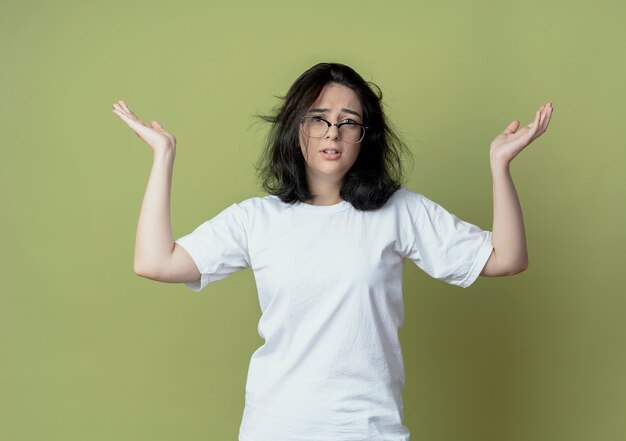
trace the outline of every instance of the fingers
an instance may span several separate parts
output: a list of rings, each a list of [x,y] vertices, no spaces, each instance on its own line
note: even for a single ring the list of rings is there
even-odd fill
[[[125,122],[129,124],[133,123],[134,124],[138,124],[136,117],[129,115],[127,111],[118,104],[114,104],[113,107],[113,112],[115,113],[122,118]]]
[[[150,128],[137,117],[128,107],[124,102],[120,100],[116,103],[113,104],[113,112],[119,116],[134,132],[141,138],[147,134],[146,130],[152,130],[151,126]]]
[[[131,116],[137,119],[138,119],[136,115],[130,110],[124,101],[120,100],[117,103],[118,106],[129,116]]]
[[[133,121],[132,120],[125,110],[121,108],[122,107],[117,104],[112,105],[114,106],[112,111],[123,119],[124,121],[128,123],[128,122]]]
[[[119,103],[123,109],[127,112],[132,115],[133,114],[128,107],[124,101],[120,100]]]
[[[534,121],[530,123],[525,127],[527,130],[526,136],[530,139],[528,140],[533,140],[539,126],[540,116],[541,112],[542,111],[538,110],[535,115]]]
[[[534,124],[533,138],[537,137],[544,133],[550,120],[551,115],[552,111],[552,103],[548,102],[539,108]]]
[[[542,117],[540,123],[540,131],[542,134],[546,130],[552,115],[553,107],[552,103],[548,101],[543,107],[542,113]]]
[[[553,108],[552,103],[548,102],[540,107],[535,116],[535,120],[527,126],[528,130],[528,135],[531,141],[535,139],[546,131],[548,125],[550,120]]]
[[[519,126],[519,120],[514,120],[508,125],[504,131],[504,133],[508,135],[514,133],[515,133]]]
[[[120,100],[112,105],[114,113],[121,117],[124,122],[126,122],[129,127],[135,131],[138,136],[146,136],[149,131],[154,131],[171,136],[166,129],[165,130],[157,120],[153,120],[148,123],[142,121],[132,112],[124,101]]]
[[[129,123],[133,122],[137,124],[140,124],[144,126],[148,126],[144,122],[137,117],[128,107],[124,101],[120,100],[118,102],[113,104],[113,112],[119,115],[125,122]]]
[[[113,108],[116,109],[127,117],[136,121],[143,124],[143,123],[128,107],[124,101],[120,100],[118,102],[113,104]]]

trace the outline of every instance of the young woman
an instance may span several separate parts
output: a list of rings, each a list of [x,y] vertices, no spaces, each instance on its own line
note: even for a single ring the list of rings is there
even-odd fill
[[[239,435],[239,441],[377,440],[408,441],[409,433],[403,422],[402,388],[405,380],[398,332],[404,316],[401,287],[403,260],[409,258],[432,277],[467,288],[477,277],[511,275],[526,270],[528,260],[521,209],[509,170],[511,159],[546,130],[553,110],[550,102],[539,108],[532,123],[520,129],[516,119],[491,142],[490,158],[493,181],[494,215],[492,233],[462,221],[423,195],[402,187],[402,155],[407,149],[386,123],[380,97],[353,69],[341,64],[321,63],[307,70],[293,83],[276,114],[265,118],[273,124],[258,170],[268,196],[252,198],[232,205],[188,234],[174,241],[171,232],[169,203],[176,139],[155,120],[146,125],[120,100],[112,110],[154,150],[154,160],[139,219],[136,240],[134,268],[138,275],[163,282],[183,282],[194,291],[248,266],[254,271],[262,314],[258,328],[265,343],[254,352],[248,372],[245,409]]]

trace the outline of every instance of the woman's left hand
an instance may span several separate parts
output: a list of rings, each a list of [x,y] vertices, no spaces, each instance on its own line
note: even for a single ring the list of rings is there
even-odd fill
[[[490,161],[495,164],[507,166],[515,156],[533,141],[545,132],[549,123],[553,109],[552,103],[549,102],[543,105],[536,113],[535,120],[517,132],[521,121],[517,120],[512,121],[503,132],[496,137],[492,142],[490,148]]]

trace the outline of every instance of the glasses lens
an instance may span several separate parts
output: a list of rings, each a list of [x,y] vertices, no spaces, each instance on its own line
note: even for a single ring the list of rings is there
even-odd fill
[[[314,116],[312,117],[305,117],[302,121],[302,131],[304,135],[313,138],[321,138],[325,137],[329,130],[329,124],[324,119]],[[339,125],[339,139],[348,143],[358,143],[363,139],[365,130],[361,125],[355,124],[344,123]]]
[[[361,141],[364,134],[364,130],[362,126],[355,124],[342,124],[340,128],[340,138],[344,141],[350,143],[357,143]]]
[[[327,123],[322,119],[315,117],[306,117],[303,121],[302,125],[302,129],[304,134],[309,137],[316,138],[321,138],[325,136],[327,132],[329,127]]]

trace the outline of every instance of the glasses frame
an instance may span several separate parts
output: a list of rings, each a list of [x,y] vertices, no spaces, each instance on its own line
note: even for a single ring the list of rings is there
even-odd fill
[[[328,127],[323,135],[318,137],[311,136],[303,132],[304,135],[310,138],[319,139],[323,138],[327,135],[329,131],[332,126],[336,126],[338,130],[338,139],[345,142],[352,144],[356,144],[361,142],[364,138],[365,134],[365,130],[369,128],[369,126],[356,122],[352,122],[332,123],[320,116],[314,115],[307,115],[301,118],[301,127],[307,119],[313,119],[323,121],[327,124]],[[347,141],[342,139],[340,130],[343,125],[359,125],[362,129],[362,136],[358,141],[354,142]]]

